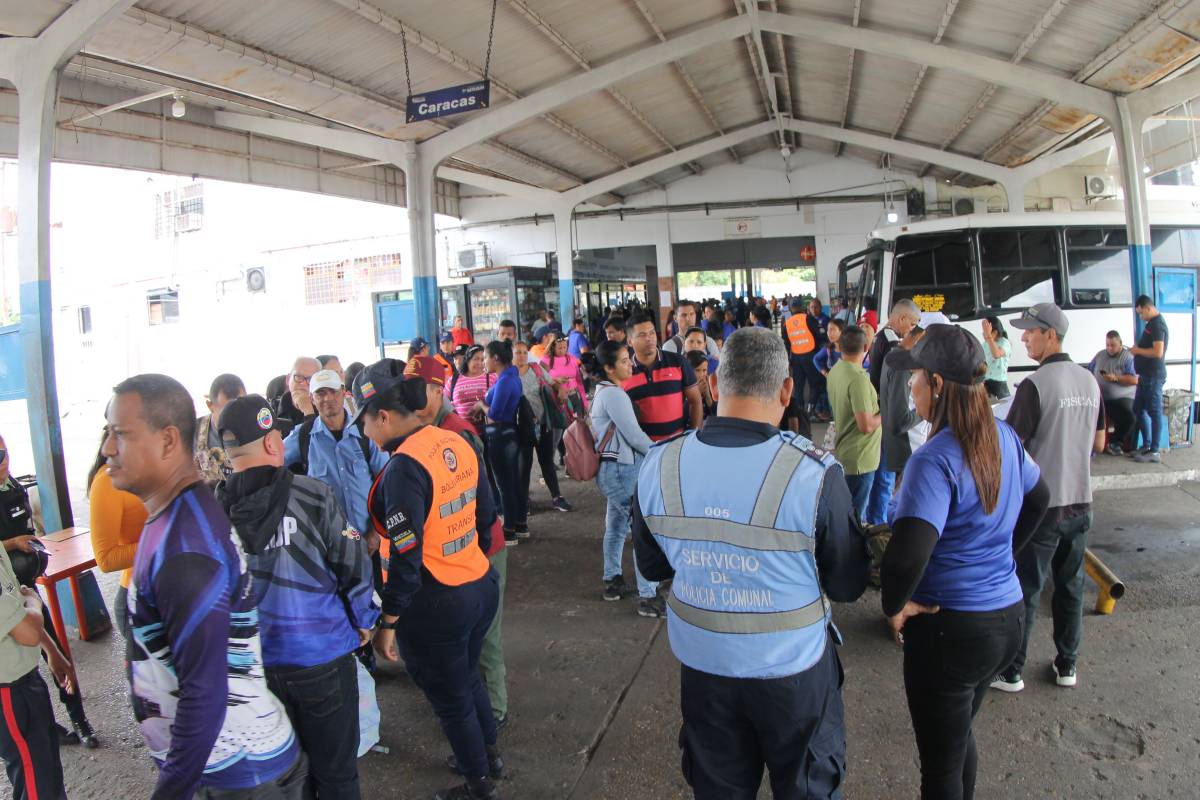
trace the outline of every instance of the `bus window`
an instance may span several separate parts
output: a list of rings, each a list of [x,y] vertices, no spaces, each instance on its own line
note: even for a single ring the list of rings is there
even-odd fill
[[[1067,232],[1067,260],[1071,303],[1075,305],[1128,305],[1132,303],[1128,251],[1124,244],[1126,238],[1124,229],[1070,228]]]
[[[1009,308],[1023,308],[1041,302],[1061,302],[1060,272],[1056,231],[1050,227],[1024,230],[1008,229],[982,230],[979,235],[981,272],[981,286],[983,303],[990,310]]]
[[[894,260],[895,276],[891,300],[893,304],[899,299],[912,299],[922,311],[940,311],[952,319],[975,317],[975,299],[972,281],[971,242],[967,231],[954,231],[947,233],[902,237],[897,240]]]

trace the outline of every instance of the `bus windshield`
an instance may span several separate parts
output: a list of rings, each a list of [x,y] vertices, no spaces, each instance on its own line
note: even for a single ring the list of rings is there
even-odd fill
[[[912,299],[921,311],[941,312],[951,319],[973,317],[976,307],[976,302],[972,279],[973,253],[970,231],[957,230],[936,233],[902,236],[896,240],[892,302],[902,299]]]

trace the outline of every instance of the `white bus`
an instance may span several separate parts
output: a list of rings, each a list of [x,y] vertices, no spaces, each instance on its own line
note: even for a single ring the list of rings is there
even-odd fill
[[[1008,330],[1012,347],[1010,382],[1016,382],[1035,367],[1009,322],[1033,303],[1053,301],[1065,310],[1071,326],[1063,346],[1075,361],[1086,364],[1104,346],[1107,331],[1117,330],[1128,347],[1134,343],[1135,319],[1124,214],[1117,212],[1079,212],[1075,213],[1000,213],[951,217],[888,227],[871,232],[868,248],[843,259],[839,266],[839,290],[859,318],[865,297],[874,299],[882,323],[895,300],[909,298],[925,311],[938,311],[980,336],[982,319],[996,315]],[[1155,215],[1151,228],[1153,266],[1200,270],[1200,216],[1196,214]],[[1191,388],[1196,335],[1190,313],[1163,313],[1169,328],[1167,388]],[[1196,302],[1193,291],[1189,306]]]

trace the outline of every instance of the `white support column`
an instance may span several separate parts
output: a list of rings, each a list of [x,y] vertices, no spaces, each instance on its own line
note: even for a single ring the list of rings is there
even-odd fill
[[[1026,181],[1022,178],[1014,176],[1000,183],[1005,190],[1007,203],[1007,210],[1010,212],[1023,212],[1025,209],[1025,201]]]
[[[20,288],[21,334],[27,392],[26,403],[45,530],[56,531],[73,525],[63,451],[54,356],[53,309],[51,298],[49,243],[50,171],[55,131],[55,106],[58,78],[57,70],[25,69],[14,81],[18,91],[18,159],[19,193],[18,257]]]
[[[55,135],[55,108],[60,70],[94,33],[133,4],[134,0],[80,0],[69,7],[36,38],[11,37],[0,41],[0,76],[15,85],[18,95],[18,257],[23,358],[27,391],[26,402],[44,525],[47,530],[57,530],[74,525],[65,471],[55,370],[49,248],[50,171]]]
[[[559,293],[559,318],[566,330],[575,315],[575,300],[573,271],[574,251],[572,240],[572,224],[574,205],[556,207],[554,212]]]
[[[670,239],[669,227],[664,222],[660,228],[655,241],[658,283],[657,287],[650,287],[651,297],[649,298],[651,307],[659,309],[658,324],[659,329],[665,324],[667,316],[674,305],[677,295],[676,291],[677,287],[673,259],[672,245]],[[663,304],[663,292],[666,296],[667,304]]]
[[[434,204],[434,176],[437,165],[427,162],[416,143],[408,144],[405,161],[406,201],[408,210],[416,334],[431,342],[438,341],[440,317],[440,302],[437,279],[435,247]]]
[[[1134,298],[1142,294],[1153,295],[1153,276],[1148,209],[1145,188],[1145,177],[1142,170],[1145,159],[1142,140],[1142,132],[1145,118],[1133,112],[1127,98],[1119,96],[1116,100],[1118,111],[1117,117],[1107,120],[1114,133],[1124,196],[1124,207],[1126,220],[1132,292]],[[1143,325],[1135,313],[1135,329],[1140,332]]]

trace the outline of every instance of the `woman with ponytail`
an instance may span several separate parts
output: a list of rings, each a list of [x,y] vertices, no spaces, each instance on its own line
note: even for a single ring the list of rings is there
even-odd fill
[[[912,370],[911,386],[917,413],[932,425],[927,443],[910,458],[889,515],[893,533],[881,566],[882,604],[897,642],[904,648],[904,683],[921,762],[921,798],[972,798],[978,759],[971,725],[993,677],[1010,663],[1020,644],[1024,621],[1023,595],[1016,576],[1014,556],[1030,539],[1046,511],[1050,492],[1014,430],[993,416],[984,382],[988,366],[982,347],[972,335],[954,325],[935,324],[911,350],[896,349],[886,357],[893,370]]]

